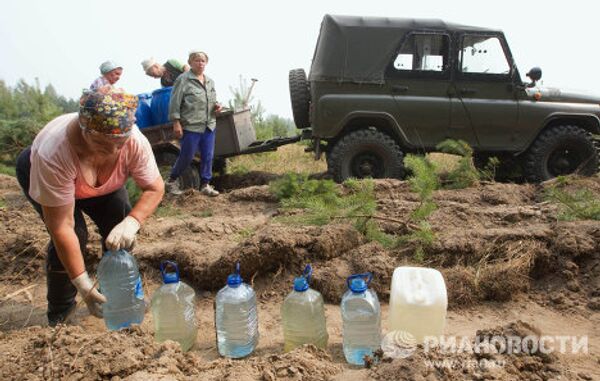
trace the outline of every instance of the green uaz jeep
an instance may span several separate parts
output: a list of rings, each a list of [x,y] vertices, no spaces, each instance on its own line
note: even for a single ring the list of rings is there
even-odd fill
[[[439,20],[335,16],[327,15],[323,19],[308,79],[303,69],[291,70],[289,76],[293,115],[298,128],[312,128],[311,135],[316,156],[326,153],[329,171],[337,182],[350,177],[400,178],[404,175],[403,158],[405,153],[434,151],[437,144],[448,138],[465,140],[473,147],[475,166],[484,166],[491,155],[500,158],[500,172],[519,167],[526,180],[535,182],[570,173],[592,175],[598,171],[599,144],[593,135],[600,134],[600,98],[536,86],[542,71],[536,67],[527,74],[531,79],[530,84],[522,81],[502,31],[447,23]]]

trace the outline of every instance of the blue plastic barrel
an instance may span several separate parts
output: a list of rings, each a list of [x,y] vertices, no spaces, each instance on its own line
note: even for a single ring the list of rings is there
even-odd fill
[[[136,118],[136,123],[139,128],[143,128],[151,126],[152,124],[151,106],[152,94],[148,93],[138,94],[138,105],[135,116]]]
[[[152,116],[152,124],[155,125],[164,124],[169,122],[169,104],[171,96],[172,87],[167,87],[159,89],[152,92],[151,112]]]

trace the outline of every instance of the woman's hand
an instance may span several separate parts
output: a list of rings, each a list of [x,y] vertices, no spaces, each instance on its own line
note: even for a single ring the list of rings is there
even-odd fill
[[[85,271],[75,278],[71,280],[72,283],[76,288],[78,292],[86,304],[90,313],[94,316],[101,318],[103,317],[102,304],[106,302],[107,300],[105,296],[99,293],[88,275],[87,271]]]
[[[112,229],[105,242],[107,249],[114,251],[122,249],[128,250],[132,248],[135,242],[136,235],[140,228],[140,224],[133,216],[126,216],[123,220]]]
[[[174,136],[176,139],[180,139],[183,135],[183,130],[181,124],[179,120],[175,120],[173,123],[173,132]]]

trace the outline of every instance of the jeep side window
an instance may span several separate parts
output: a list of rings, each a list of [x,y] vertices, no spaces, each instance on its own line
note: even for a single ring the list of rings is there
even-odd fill
[[[443,72],[447,67],[449,43],[449,39],[447,35],[429,34],[412,34],[406,39],[393,63],[394,71],[410,71]]]
[[[474,36],[470,35],[463,38],[461,50],[459,52],[459,59],[461,72],[465,73],[492,74],[508,74],[510,70],[510,66],[498,37],[482,36]]]

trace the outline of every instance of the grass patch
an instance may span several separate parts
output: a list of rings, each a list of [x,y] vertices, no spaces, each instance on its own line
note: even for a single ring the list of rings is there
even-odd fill
[[[544,200],[557,204],[559,208],[557,219],[564,221],[587,220],[600,220],[600,196],[587,188],[578,184],[574,178],[567,176],[559,176],[544,191]]]
[[[235,240],[238,242],[241,242],[253,236],[255,232],[255,229],[251,228],[243,228],[237,232]]]
[[[154,213],[155,216],[159,218],[172,217],[176,217],[183,216],[184,212],[183,214],[182,209],[172,204],[165,204],[161,203]]]
[[[205,218],[212,217],[214,214],[213,210],[208,208],[200,211],[196,211],[192,213],[193,216],[201,218]]]
[[[8,166],[3,163],[0,163],[0,174],[9,175],[9,176],[16,177],[16,168],[13,166]]]
[[[6,200],[5,202],[4,198],[0,198],[0,209],[4,209],[6,206]]]
[[[244,174],[253,171],[259,171],[277,174],[294,173],[321,173],[326,171],[327,167],[324,158],[315,162],[313,154],[304,152],[306,146],[300,143],[296,143],[279,147],[277,151],[257,154],[236,156],[228,160],[228,173],[235,174]]]

